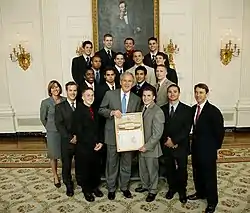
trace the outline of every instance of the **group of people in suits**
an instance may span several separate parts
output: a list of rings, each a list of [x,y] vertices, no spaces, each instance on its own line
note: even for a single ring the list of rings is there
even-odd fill
[[[60,181],[57,174],[55,165],[56,159],[62,158],[62,171],[63,181],[66,186],[66,193],[69,197],[74,195],[74,187],[71,174],[71,166],[73,157],[75,156],[75,172],[77,184],[81,186],[86,200],[90,202],[103,195],[99,188],[101,173],[105,171],[109,200],[115,200],[118,181],[121,192],[127,198],[133,198],[132,194],[129,189],[133,152],[117,152],[114,124],[114,117],[120,118],[124,113],[142,112],[145,144],[138,151],[139,173],[142,184],[134,191],[139,192],[149,192],[145,200],[150,203],[156,199],[159,174],[159,158],[162,157],[166,171],[166,177],[169,188],[166,194],[166,199],[172,199],[178,192],[180,203],[186,203],[188,199],[192,200],[201,199],[207,199],[208,205],[205,211],[209,213],[214,212],[218,201],[217,179],[216,168],[217,150],[221,147],[224,135],[223,117],[218,108],[208,102],[207,98],[209,91],[207,85],[202,83],[195,85],[194,94],[197,104],[191,107],[179,101],[180,93],[180,88],[177,84],[177,76],[175,70],[170,70],[167,57],[164,53],[157,51],[157,40],[153,38],[148,39],[150,52],[144,58],[141,50],[133,50],[134,44],[132,37],[125,39],[124,43],[127,50],[126,54],[120,53],[115,53],[111,50],[112,44],[112,36],[108,34],[104,36],[104,48],[91,57],[92,45],[90,41],[83,42],[84,55],[73,59],[72,64],[72,75],[75,82],[68,82],[65,86],[67,97],[61,97],[61,87],[58,81],[50,81],[48,89],[49,97],[41,102],[41,120],[47,131],[47,143],[55,145],[54,141],[59,141],[61,155],[50,155],[55,184],[59,188]],[[187,181],[187,163],[190,152],[192,156],[193,175],[196,193],[188,196],[186,191]],[[192,141],[191,146],[189,136],[192,128]],[[51,122],[54,126],[50,130]]]

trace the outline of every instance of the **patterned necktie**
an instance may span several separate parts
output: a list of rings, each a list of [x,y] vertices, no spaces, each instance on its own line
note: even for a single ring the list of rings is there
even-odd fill
[[[75,111],[74,101],[73,103],[72,101],[71,106],[72,110]]]
[[[109,59],[113,58],[111,57],[111,53],[110,50],[107,50],[107,52]]]
[[[170,114],[170,118],[172,118],[174,115],[174,106],[171,106]]]
[[[126,94],[124,93],[122,100],[122,114],[125,114],[126,112]]]
[[[201,109],[200,105],[197,105],[197,112],[195,118],[195,124],[198,120],[200,115]]]
[[[87,57],[86,60],[87,65],[89,68],[90,64],[90,57]]]
[[[90,107],[89,109],[92,121],[93,119],[94,121],[94,113],[92,108]]]
[[[99,71],[97,72],[96,73],[96,81],[98,85],[100,82],[100,75]]]

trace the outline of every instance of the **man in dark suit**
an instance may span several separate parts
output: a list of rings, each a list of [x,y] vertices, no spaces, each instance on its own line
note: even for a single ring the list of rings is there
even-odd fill
[[[115,65],[114,67],[116,76],[115,81],[115,82],[118,86],[120,83],[120,75],[124,72],[126,71],[124,65],[125,59],[124,61],[124,56],[122,52],[119,52],[115,54],[115,60],[114,58]]]
[[[148,44],[149,50],[150,52],[144,56],[143,64],[144,63],[146,65],[155,69],[156,67],[156,56],[158,52],[158,43],[157,38],[153,37],[150,37],[148,40]],[[167,55],[166,56],[167,58]]]
[[[202,83],[198,83],[194,88],[195,97],[197,104],[192,107],[193,115],[193,129],[191,149],[192,157],[193,176],[195,187],[196,193],[187,197],[191,200],[203,199],[207,199],[207,207],[205,211],[206,213],[210,213],[215,212],[215,209],[218,203],[217,175],[217,167],[216,163],[217,157],[217,150],[221,148],[224,137],[224,122],[222,114],[218,108],[208,102],[207,99],[209,89],[207,85]]]
[[[84,71],[85,73],[86,69],[91,67],[91,58],[92,48],[93,46],[91,41],[84,41],[82,45],[83,55],[82,55],[78,57],[73,58],[72,62],[71,73],[72,71],[72,76],[75,82],[80,86],[80,85],[83,81]]]
[[[95,79],[95,83],[99,85],[99,84],[103,84],[104,82],[104,76],[102,68],[101,70],[102,65],[101,58],[99,55],[94,55],[91,59],[91,68],[94,72]]]
[[[121,118],[122,114],[126,113],[135,112],[139,112],[141,103],[141,99],[131,92],[130,91],[134,82],[134,76],[130,73],[126,72],[121,75],[121,88],[114,91],[107,91],[104,97],[99,110],[99,114],[106,118],[105,131],[105,142],[107,145],[107,154],[106,175],[107,185],[109,193],[108,194],[108,199],[113,200],[115,199],[116,184],[119,176],[120,178],[120,187],[123,194],[126,198],[132,198],[131,192],[129,190],[129,183],[131,175],[132,153],[130,152],[124,152],[118,153],[116,145],[116,137],[114,121],[114,117]]]
[[[103,145],[103,139],[98,128],[99,128],[98,121],[98,115],[96,110],[92,108],[92,106],[94,99],[94,93],[91,88],[87,88],[82,91],[82,95],[83,103],[79,105],[73,114],[72,127],[72,133],[76,136],[77,140],[76,147],[76,158],[75,163],[77,176],[77,180],[82,189],[85,199],[89,202],[93,202],[95,199],[95,197],[103,197],[103,193],[100,191],[99,186],[101,180],[100,175],[100,151]],[[95,196],[94,198],[93,193]]]
[[[59,132],[61,136],[61,147],[62,169],[62,175],[63,181],[66,186],[66,195],[69,196],[73,196],[74,194],[74,188],[71,174],[71,170],[72,160],[75,155],[75,151],[76,137],[71,134],[72,115],[78,104],[76,103],[77,87],[76,83],[74,82],[68,82],[65,86],[67,94],[67,100],[60,103],[55,106],[55,121],[56,127]]]
[[[179,194],[179,199],[182,204],[187,202],[186,190],[187,182],[187,168],[189,149],[190,148],[189,141],[189,136],[192,124],[192,112],[190,107],[183,103],[179,101],[180,91],[180,87],[174,84],[168,87],[167,92],[169,103],[162,106],[162,109],[166,118],[166,120],[162,137],[162,147],[164,158],[164,162],[166,170],[167,178],[169,189],[166,195],[166,199],[172,199],[177,191]]]
[[[152,86],[153,88],[153,86],[146,82],[147,69],[143,66],[138,66],[135,70],[135,76],[137,83],[136,85],[132,87],[131,92],[132,92],[137,95],[141,98],[142,98],[142,93],[144,88],[147,87]]]
[[[100,51],[96,52],[96,55],[99,55],[101,59],[101,68],[102,70],[109,66],[110,67],[114,66],[114,59],[115,53],[112,49],[113,41],[113,36],[110,34],[106,34],[105,33],[103,42],[104,46]]]
[[[167,69],[167,76],[166,74],[167,79],[168,79],[173,82],[173,83],[178,84],[178,79],[176,71],[174,69],[170,68],[168,58],[166,54],[162,52],[158,52],[156,55],[156,66],[164,64]],[[156,67],[155,68],[156,70]]]
[[[133,59],[134,48],[135,46],[135,42],[133,38],[132,38],[129,37],[124,40],[124,45],[126,52],[124,53],[124,57],[125,61],[124,66],[125,71],[129,69],[134,66],[135,63]]]

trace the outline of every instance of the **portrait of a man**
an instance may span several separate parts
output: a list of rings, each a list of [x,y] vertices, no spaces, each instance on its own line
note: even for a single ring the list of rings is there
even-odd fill
[[[96,34],[98,37],[98,44],[99,48],[102,47],[103,37],[104,34],[109,33],[113,35],[114,40],[113,47],[114,51],[124,51],[124,45],[123,43],[125,38],[130,37],[134,38],[136,47],[136,49],[141,49],[145,54],[148,50],[147,44],[147,40],[149,37],[156,36],[158,32],[155,32],[155,24],[158,20],[158,0],[118,0],[111,0],[107,1],[103,0],[92,0],[96,2],[96,18],[97,24]]]

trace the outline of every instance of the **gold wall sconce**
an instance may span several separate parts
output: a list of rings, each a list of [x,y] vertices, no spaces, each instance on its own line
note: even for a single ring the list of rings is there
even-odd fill
[[[220,60],[222,63],[222,64],[226,66],[227,65],[231,62],[232,57],[238,57],[240,53],[240,49],[238,48],[237,44],[232,44],[232,42],[230,39],[229,42],[225,44],[224,48],[221,47],[220,52]]]
[[[26,52],[25,48],[20,44],[19,43],[18,48],[13,48],[12,53],[10,53],[10,58],[12,62],[16,62],[18,61],[20,67],[25,71],[30,67],[31,61],[31,57],[30,53]]]
[[[174,56],[174,54],[178,54],[179,52],[179,48],[176,43],[175,45],[172,40],[171,38],[168,45],[167,43],[167,47],[163,46],[163,48],[164,52],[168,55],[170,67],[173,69],[175,69]]]

